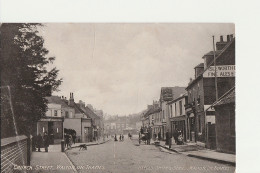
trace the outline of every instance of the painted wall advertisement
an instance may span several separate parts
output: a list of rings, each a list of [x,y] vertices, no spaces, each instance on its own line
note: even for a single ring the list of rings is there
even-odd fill
[[[216,71],[216,76],[219,77],[235,77],[235,65],[220,65],[215,67],[217,68]],[[203,73],[203,77],[208,78],[215,77],[215,68],[214,66],[211,66]]]

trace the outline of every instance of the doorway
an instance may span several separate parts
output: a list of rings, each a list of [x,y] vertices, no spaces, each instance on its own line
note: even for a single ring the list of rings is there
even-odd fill
[[[54,123],[52,122],[48,122],[48,133],[50,141],[50,144],[54,144],[54,131],[53,126],[54,128]]]

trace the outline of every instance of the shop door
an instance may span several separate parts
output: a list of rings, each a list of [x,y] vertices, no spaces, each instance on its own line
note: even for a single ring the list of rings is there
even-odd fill
[[[85,127],[84,128],[84,137],[82,142],[89,142],[89,128]]]

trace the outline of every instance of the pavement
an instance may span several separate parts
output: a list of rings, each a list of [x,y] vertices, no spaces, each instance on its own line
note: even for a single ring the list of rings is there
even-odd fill
[[[32,152],[31,161],[31,168],[33,169],[27,172],[37,173],[48,172],[53,172],[58,173],[63,172],[68,173],[77,172],[76,168],[75,167],[67,156],[66,152],[72,149],[66,149],[66,151],[65,152],[61,152],[61,146],[60,144],[56,144],[54,145],[50,145],[47,152],[44,151],[44,148],[41,148],[41,152]],[[111,139],[107,139],[104,141],[102,140],[94,142],[89,143],[85,143],[87,146],[96,145],[102,144],[109,141]],[[77,143],[72,145],[72,148],[75,148],[84,143]]]
[[[169,145],[165,145],[165,141],[161,141],[159,146],[172,151],[176,152],[180,154],[183,154],[190,157],[196,157],[196,158],[208,160],[220,163],[225,163],[233,165],[236,165],[236,156],[235,154],[231,154],[218,152],[214,150],[207,149],[195,143],[188,143],[184,145],[177,145],[175,144],[171,145],[171,148],[169,148]],[[154,144],[154,141],[151,142]]]

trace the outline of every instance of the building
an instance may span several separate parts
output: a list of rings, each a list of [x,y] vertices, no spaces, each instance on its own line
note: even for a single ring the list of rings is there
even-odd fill
[[[166,132],[171,130],[171,123],[169,117],[168,107],[167,103],[170,101],[174,100],[179,97],[186,92],[185,89],[185,87],[180,87],[176,86],[174,87],[163,87],[161,88],[160,101],[161,112],[162,128],[162,139],[166,139]]]
[[[101,120],[101,117],[97,115],[87,106],[86,107],[84,102],[80,100],[78,104],[77,104],[81,109],[82,110],[83,110],[86,115],[91,118],[91,127],[92,127],[91,131],[92,135],[90,136],[92,136],[92,140],[98,140],[101,136],[101,131],[103,127]]]
[[[65,100],[69,107],[73,108],[75,110],[75,114],[73,117],[64,119],[64,128],[69,129],[75,130],[77,138],[76,139],[77,142],[91,142],[93,137],[92,136],[92,128],[91,119],[80,107],[80,106],[75,103],[73,93],[70,93],[70,97],[69,100]]]
[[[184,140],[185,142],[187,139],[189,134],[188,130],[189,130],[187,127],[188,121],[185,110],[185,106],[188,102],[188,97],[186,93],[181,96],[167,103],[168,110],[169,114],[169,118],[171,127],[170,130],[170,131],[172,135],[175,130],[181,130]]]
[[[185,107],[186,112],[189,123],[189,140],[210,148],[214,149],[216,146],[216,135],[214,131],[208,129],[214,129],[215,123],[215,110],[211,106],[216,100],[215,74],[214,59],[214,52],[210,51],[202,57],[205,62],[195,67],[195,79],[190,81],[186,89],[188,94],[188,103]],[[235,86],[235,38],[231,35],[227,35],[227,41],[223,41],[223,36],[220,37],[220,42],[215,43],[217,49],[215,53],[216,57],[216,67],[217,75],[216,73],[217,85],[218,97],[222,96],[222,95]]]
[[[63,108],[61,99],[57,96],[49,96],[51,97],[46,97],[46,98],[48,102],[47,104],[48,108],[45,117],[40,119],[37,123],[37,134],[41,134],[43,137],[43,135],[46,131],[49,135],[50,137],[50,144],[53,144],[60,143],[60,142],[63,138],[63,126],[64,118],[62,115],[62,108]]]
[[[235,122],[235,87],[234,87],[226,93],[216,102],[212,105],[215,109],[216,117],[216,147],[217,151],[236,154],[236,143]]]

